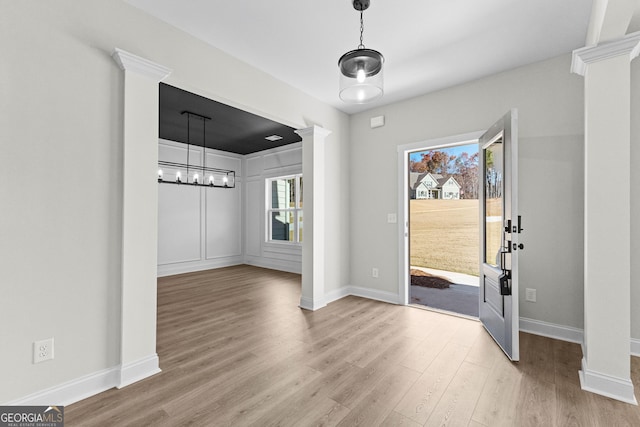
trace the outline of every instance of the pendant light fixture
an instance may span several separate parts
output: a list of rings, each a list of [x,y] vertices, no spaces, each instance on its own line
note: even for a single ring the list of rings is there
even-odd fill
[[[209,187],[230,188],[235,188],[235,171],[216,168],[206,167],[207,150],[205,142],[206,134],[206,122],[212,118],[188,111],[184,111],[180,114],[187,115],[187,134],[186,163],[182,163],[163,161],[158,161],[158,183],[165,183]],[[190,131],[192,118],[200,119],[203,121],[202,160],[202,165],[194,164],[190,163],[191,141],[191,135]]]
[[[345,103],[362,104],[370,102],[379,98],[383,95],[383,68],[384,58],[382,54],[376,50],[364,48],[363,39],[363,33],[364,29],[363,16],[363,12],[370,6],[370,0],[352,0],[353,6],[355,10],[360,12],[360,43],[357,49],[348,52],[341,56],[338,62],[340,73],[340,89],[339,96]]]

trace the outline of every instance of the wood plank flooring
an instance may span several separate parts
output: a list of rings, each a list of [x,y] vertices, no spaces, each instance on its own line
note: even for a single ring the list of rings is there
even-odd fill
[[[578,375],[582,351],[578,345],[521,333],[521,362],[511,364],[478,322],[410,307],[397,306],[355,297],[343,298],[314,313],[299,309],[300,275],[245,266],[225,268],[158,279],[158,325],[157,344],[162,373],[120,390],[113,389],[64,408],[67,426],[427,426],[438,425],[484,427],[503,426],[640,426],[640,408],[580,390]],[[640,360],[632,358],[632,374],[636,389],[640,391]]]

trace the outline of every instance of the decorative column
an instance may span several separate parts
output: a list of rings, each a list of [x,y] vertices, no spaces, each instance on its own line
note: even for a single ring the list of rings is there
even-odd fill
[[[582,389],[637,405],[630,375],[630,131],[631,122],[630,101],[630,61],[638,55],[640,47],[640,33],[634,33],[617,40],[573,51],[572,72],[584,76],[585,116],[585,174],[584,261],[584,351],[580,379]]]
[[[303,138],[302,144],[303,189],[303,206],[304,224],[302,252],[302,288],[300,304],[301,308],[314,311],[325,306],[325,241],[326,237],[325,228],[325,175],[326,171],[325,154],[325,138],[332,132],[317,126],[307,128],[295,131]]]
[[[171,70],[140,57],[116,48],[112,56],[124,72],[123,141],[123,191],[121,309],[121,358],[119,388],[160,372],[156,346],[157,270],[157,219],[158,211],[157,179],[159,110],[159,82],[170,74]]]

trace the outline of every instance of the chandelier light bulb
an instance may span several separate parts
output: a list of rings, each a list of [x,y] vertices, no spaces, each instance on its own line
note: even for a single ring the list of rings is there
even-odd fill
[[[199,181],[199,176],[196,172],[196,174],[194,174],[193,181],[193,183],[197,184]]]
[[[176,182],[180,183],[181,181],[181,173],[182,172],[178,171],[176,173]]]
[[[162,169],[158,169],[158,180],[162,180],[163,178],[163,173]]]
[[[364,83],[364,82],[366,78],[365,72],[363,68],[359,68],[357,72],[357,79],[358,83]]]

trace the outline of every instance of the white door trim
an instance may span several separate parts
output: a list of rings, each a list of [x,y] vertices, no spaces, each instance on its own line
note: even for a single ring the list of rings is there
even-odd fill
[[[469,133],[433,139],[401,145],[397,146],[398,158],[398,256],[398,303],[402,305],[407,305],[409,301],[409,252],[408,229],[409,212],[408,211],[409,197],[408,190],[408,179],[409,173],[407,160],[409,153],[425,149],[443,148],[466,144],[477,144],[480,138],[486,131],[477,131]]]

